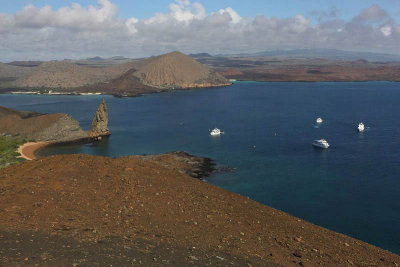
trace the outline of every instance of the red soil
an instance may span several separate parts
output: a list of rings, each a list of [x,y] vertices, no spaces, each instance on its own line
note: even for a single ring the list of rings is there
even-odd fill
[[[82,155],[59,155],[35,160],[0,170],[0,232],[9,233],[28,233],[34,231],[39,235],[59,236],[83,242],[96,242],[112,236],[133,242],[144,239],[154,243],[153,250],[161,253],[165,252],[165,247],[196,248],[197,258],[205,259],[210,255],[225,255],[233,260],[246,258],[255,265],[266,265],[272,262],[289,266],[345,266],[349,265],[366,266],[397,266],[400,262],[400,257],[391,253],[360,241],[309,223],[246,198],[192,178],[184,174],[190,166],[184,161],[173,155],[149,156],[136,156],[112,159],[103,157]],[[11,257],[21,260],[10,252],[1,258],[5,263]],[[53,255],[56,263],[62,263],[63,255]],[[5,246],[7,241],[0,238],[0,242]],[[80,250],[89,249],[82,244]],[[103,256],[99,254],[98,259],[100,263]],[[26,250],[31,249],[28,241]]]

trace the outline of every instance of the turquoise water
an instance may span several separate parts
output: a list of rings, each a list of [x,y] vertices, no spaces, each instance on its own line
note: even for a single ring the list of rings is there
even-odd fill
[[[233,173],[217,173],[206,179],[211,183],[333,230],[341,232],[400,254],[400,119],[400,83],[380,82],[356,83],[273,83],[239,82],[230,87],[162,93],[135,98],[116,98],[109,96],[30,96],[0,95],[0,105],[26,110],[51,113],[56,112],[68,113],[80,121],[82,128],[89,129],[94,113],[102,98],[106,99],[109,110],[111,137],[100,144],[53,148],[46,150],[46,154],[63,153],[85,153],[112,156],[159,153],[177,150],[183,150],[196,155],[214,158],[218,164],[235,168]],[[311,142],[318,138],[325,138],[332,145],[327,151],[312,148]],[[219,137],[210,137],[208,132],[215,127],[219,127],[226,133]],[[360,134],[356,130],[356,126],[362,120],[367,127],[365,132]],[[325,119],[321,126],[316,127],[315,120],[319,116]]]

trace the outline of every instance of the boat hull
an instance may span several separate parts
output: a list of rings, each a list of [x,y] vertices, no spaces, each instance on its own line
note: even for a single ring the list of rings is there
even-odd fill
[[[317,148],[326,149],[330,147],[330,145],[328,144],[326,145],[318,143],[312,143],[312,147],[313,146]]]

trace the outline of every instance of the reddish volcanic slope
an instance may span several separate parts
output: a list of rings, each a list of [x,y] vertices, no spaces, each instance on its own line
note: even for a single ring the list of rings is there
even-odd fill
[[[147,265],[195,265],[204,266],[233,265],[276,266],[280,264],[287,266],[397,266],[400,262],[399,256],[354,239],[314,225],[236,194],[221,189],[186,175],[191,166],[189,161],[173,154],[153,156],[135,156],[112,159],[98,156],[78,155],[64,155],[47,157],[0,170],[0,236],[5,238],[0,238],[0,263],[7,265],[26,263],[43,265],[76,264],[90,265],[107,262],[123,265],[143,263]]]

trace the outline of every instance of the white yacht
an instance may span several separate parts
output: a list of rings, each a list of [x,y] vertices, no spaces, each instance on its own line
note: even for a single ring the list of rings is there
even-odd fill
[[[358,124],[357,130],[360,132],[363,132],[365,128],[364,124],[361,122]]]
[[[322,139],[318,140],[314,140],[312,143],[313,146],[326,149],[327,147],[328,149],[330,145],[329,144],[325,139]]]
[[[220,133],[222,133],[220,129],[216,128],[214,128],[210,133],[211,136],[218,136],[222,134]]]
[[[319,124],[323,122],[322,118],[318,117],[316,120],[316,124],[317,123]]]

